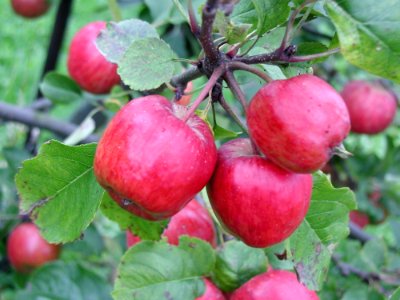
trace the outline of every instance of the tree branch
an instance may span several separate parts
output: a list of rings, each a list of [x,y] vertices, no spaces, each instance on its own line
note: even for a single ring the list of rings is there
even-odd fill
[[[219,79],[225,71],[225,67],[226,66],[222,65],[220,67],[216,68],[205,86],[191,106],[186,116],[183,120],[186,122],[191,116],[195,111],[197,108],[206,97],[213,88]]]
[[[174,87],[185,86],[188,82],[198,78],[202,76],[203,74],[199,69],[198,67],[191,67],[182,73],[173,77],[170,82]]]
[[[42,113],[35,112],[34,110],[27,108],[18,107],[13,105],[2,102],[0,102],[0,119],[21,123],[33,127],[37,127],[45,129],[50,131],[63,137],[67,137],[79,127],[75,125],[67,122],[60,121],[54,118],[48,116]],[[88,143],[98,141],[98,135],[90,135],[90,136],[82,142]]]
[[[220,53],[215,45],[212,37],[212,33],[213,25],[215,18],[219,2],[219,0],[208,0],[205,5],[202,12],[202,24],[199,39],[203,49],[206,57],[212,65],[216,65],[220,58]]]
[[[341,273],[343,275],[347,277],[348,276],[352,274],[356,275],[366,283],[370,283],[370,281],[379,281],[380,279],[380,275],[376,273],[369,272],[365,272],[349,264],[345,263],[339,259],[338,255],[334,255],[333,254],[332,259]]]
[[[289,57],[284,61],[287,62],[304,62],[327,56],[340,52],[340,48],[335,48],[324,52],[314,54],[299,56],[293,56]]]
[[[350,221],[349,223],[350,231],[350,238],[358,240],[362,242],[363,243],[365,243],[374,238],[374,237],[368,234],[364,231],[357,225],[354,223]]]
[[[224,79],[227,83],[229,87],[232,91],[236,98],[238,99],[242,106],[245,113],[246,115],[247,107],[247,103],[246,98],[238,83],[233,74],[231,71],[227,71],[224,76]]]
[[[232,70],[243,70],[254,74],[258,76],[262,79],[267,82],[269,82],[273,81],[273,79],[261,70],[255,67],[253,67],[244,63],[236,61],[229,63],[229,68]]]
[[[246,126],[241,120],[239,117],[232,109],[226,101],[224,97],[221,97],[219,100],[220,103],[223,108],[228,114],[237,124],[241,129],[242,131],[248,135],[248,130]]]

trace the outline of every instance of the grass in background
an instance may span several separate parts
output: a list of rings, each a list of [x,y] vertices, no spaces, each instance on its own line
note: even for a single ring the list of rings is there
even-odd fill
[[[44,64],[48,45],[57,8],[58,1],[56,1],[46,15],[34,20],[25,19],[15,14],[12,9],[9,0],[0,2],[0,19],[3,20],[0,30],[0,76],[2,79],[0,82],[0,101],[22,105],[30,103],[35,98],[37,89]],[[57,69],[61,72],[66,74],[66,54],[71,39],[73,35],[79,28],[92,21],[97,20],[110,20],[110,14],[108,11],[107,0],[75,0],[68,25],[67,32],[64,42]]]

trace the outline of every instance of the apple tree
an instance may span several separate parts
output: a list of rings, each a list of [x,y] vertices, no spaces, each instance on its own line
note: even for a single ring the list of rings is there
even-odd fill
[[[4,299],[233,299],[400,299],[400,195],[399,122],[396,117],[400,78],[400,2],[393,0],[372,1],[342,0],[157,0],[121,1],[109,0],[103,18],[89,21],[75,32],[65,51],[64,71],[47,71],[40,84],[40,98],[33,107],[20,107],[0,101],[0,119],[5,123],[15,122],[27,125],[14,140],[0,146],[0,208],[1,248],[0,253],[0,295],[4,291]],[[56,110],[73,115],[68,122],[51,114]],[[28,1],[12,1],[12,7],[28,9]],[[40,241],[41,247],[25,246],[24,240]],[[48,8],[47,1],[36,1],[45,7],[43,14]]]

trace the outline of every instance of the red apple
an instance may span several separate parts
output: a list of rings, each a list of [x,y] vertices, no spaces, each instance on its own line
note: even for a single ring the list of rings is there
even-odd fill
[[[38,229],[33,223],[23,223],[16,226],[9,236],[7,243],[7,252],[8,258],[12,266],[19,272],[24,273],[28,273],[34,269],[50,261],[55,260],[58,258],[60,251],[60,246],[58,245],[48,243],[45,239],[42,238]]]
[[[81,88],[89,92],[96,94],[101,94],[108,93],[112,87],[120,82],[120,78],[117,72],[117,65],[110,62],[100,53],[95,44],[96,39],[102,29],[106,28],[106,23],[101,21],[96,21],[88,24],[84,27],[73,37],[68,54],[67,65],[70,76],[74,79]]]
[[[312,186],[312,176],[308,174],[296,174],[283,169],[258,154],[253,148],[249,139],[236,139],[225,144],[218,150],[218,161],[214,174],[207,187],[212,207],[219,218],[228,231],[248,245],[254,247],[267,247],[282,241],[292,234],[305,217],[310,201]]]
[[[379,83],[371,83],[359,80],[355,80],[346,84],[342,92],[343,99],[345,100],[350,115],[351,123],[351,130],[356,133],[375,134],[384,131],[392,122],[395,116],[397,107],[397,101],[395,95],[390,91],[386,89]]]
[[[192,200],[181,210],[171,218],[167,228],[163,231],[163,236],[167,237],[169,244],[178,245],[180,236],[185,235],[198,238],[208,242],[214,247],[216,247],[216,234],[212,218],[210,216],[207,210],[195,200]],[[132,246],[140,241],[140,238],[135,236],[129,231],[127,231],[127,245],[128,247]]]
[[[206,288],[204,294],[200,297],[195,299],[198,300],[225,300],[225,298],[222,292],[209,280],[205,278],[204,281]]]
[[[350,219],[353,223],[357,224],[360,228],[364,228],[366,226],[370,223],[368,215],[362,212],[358,211],[351,211],[350,214]]]
[[[193,89],[193,82],[189,81],[184,91],[185,94],[187,94],[188,95],[183,95],[176,103],[182,105],[187,105],[189,104],[192,97],[191,93]]]
[[[283,270],[272,270],[256,276],[247,282],[234,292],[230,298],[230,300],[319,300],[318,295],[313,291],[309,290],[297,280],[296,274]]]
[[[11,4],[13,9],[17,14],[26,18],[35,18],[40,16],[46,13],[50,6],[50,4],[48,0],[11,0]]]
[[[151,95],[133,100],[123,107],[110,122],[98,144],[94,162],[94,171],[98,181],[121,207],[141,217],[151,220],[157,220],[169,218],[180,210],[204,187],[211,177],[216,163],[217,153],[212,134],[208,125],[196,115],[191,116],[185,123],[183,120],[187,114],[188,109],[182,105],[173,104],[163,97],[158,95]]]
[[[270,159],[282,167],[297,173],[311,173],[323,167],[333,154],[333,149],[342,143],[343,139],[348,135],[350,128],[350,121],[346,106],[340,95],[327,83],[316,76],[305,74],[285,80],[276,80],[261,88],[252,99],[249,106],[247,117],[250,135],[261,151]]]

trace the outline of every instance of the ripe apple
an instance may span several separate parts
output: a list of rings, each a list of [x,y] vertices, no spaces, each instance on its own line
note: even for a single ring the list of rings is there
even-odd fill
[[[368,82],[359,80],[355,80],[346,84],[342,92],[342,96],[345,101],[349,112],[351,123],[351,130],[356,133],[375,134],[384,131],[392,122],[395,116],[397,107],[397,101],[395,95],[390,91],[384,88],[381,84]]]
[[[283,169],[276,165],[268,159],[260,156],[253,147],[249,139],[235,139],[221,146],[218,152],[218,159],[216,168],[212,178],[207,186],[208,195],[214,211],[228,231],[248,245],[254,247],[267,247],[282,241],[292,234],[305,217],[309,206],[312,188],[312,176],[308,174],[296,174]]]
[[[369,224],[370,224],[368,215],[362,212],[358,211],[351,211],[350,214],[350,219],[353,223],[357,224],[360,228],[363,228]]]
[[[259,90],[250,102],[248,110],[247,117],[250,135],[261,151],[271,160],[286,169],[299,173],[311,173],[323,167],[333,154],[333,149],[342,143],[343,139],[348,135],[350,128],[350,121],[346,106],[342,98],[328,83],[313,75],[304,74],[285,80],[276,80],[266,85]]]
[[[151,95],[133,100],[123,107],[110,122],[99,142],[94,161],[94,171],[98,181],[121,207],[141,217],[151,220],[157,220],[169,218],[180,210],[207,184],[215,168],[217,153],[212,134],[208,125],[196,115],[191,116],[185,123],[183,120],[187,114],[188,109],[182,105],[173,104],[164,97],[157,95]]]
[[[268,272],[257,275],[243,285],[234,292],[230,298],[230,300],[319,300],[318,295],[313,291],[309,290],[297,280],[296,274],[283,270],[269,270]]]
[[[204,277],[204,281],[206,288],[204,294],[200,297],[196,298],[196,300],[225,300],[225,298],[222,292],[209,280],[205,278]]]
[[[192,97],[192,95],[190,94],[193,90],[193,82],[191,81],[189,82],[188,82],[186,87],[184,91],[184,93],[187,93],[187,95],[183,95],[176,103],[181,105],[185,105],[185,106],[189,104]]]
[[[208,242],[214,247],[216,247],[216,234],[212,218],[210,216],[207,210],[195,200],[192,200],[181,210],[171,218],[167,228],[163,231],[163,236],[167,237],[169,244],[178,245],[180,236],[185,235],[198,238]],[[134,235],[129,231],[127,231],[127,245],[128,247],[132,246],[140,241],[140,238]]]
[[[11,4],[13,9],[17,14],[26,18],[35,18],[40,16],[46,13],[50,6],[50,4],[48,0],[11,0]]]
[[[7,243],[7,255],[12,266],[20,273],[28,273],[34,269],[50,261],[55,260],[58,258],[60,251],[60,246],[58,245],[48,243],[45,239],[42,238],[38,229],[33,223],[22,223],[15,227],[13,231],[10,234]]]
[[[100,53],[95,44],[96,39],[102,29],[106,28],[106,23],[101,21],[97,21],[88,24],[78,31],[73,38],[69,50],[67,62],[68,71],[70,75],[82,89],[95,94],[101,94],[108,93],[112,87],[120,82],[120,78],[117,72],[117,65],[110,62]]]

